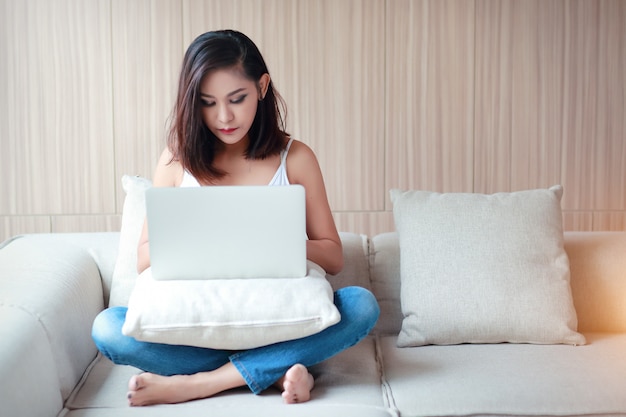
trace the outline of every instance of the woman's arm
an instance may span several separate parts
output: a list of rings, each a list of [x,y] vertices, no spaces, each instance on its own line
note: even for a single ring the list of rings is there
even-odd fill
[[[340,272],[343,267],[343,256],[342,245],[334,221],[328,201],[323,177],[316,156],[310,148],[301,142],[294,140],[289,151],[287,159],[287,172],[290,183],[304,185],[306,197],[306,229],[309,240],[307,242],[307,258],[319,265],[327,272],[334,275]]]
[[[170,163],[172,156],[171,152],[166,148],[162,153],[155,170],[153,181],[153,186],[158,187],[169,187],[179,185],[182,180],[183,171],[181,165],[175,161]],[[147,222],[145,219],[143,227],[139,240],[137,252],[137,269],[140,274],[150,266],[149,240],[148,235]]]

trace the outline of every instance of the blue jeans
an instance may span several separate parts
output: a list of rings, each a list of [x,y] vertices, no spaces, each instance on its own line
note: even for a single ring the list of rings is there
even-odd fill
[[[307,367],[317,364],[356,344],[369,334],[378,319],[380,310],[375,298],[369,291],[359,287],[344,287],[334,293],[334,302],[341,315],[340,322],[316,334],[303,338],[243,351],[228,351],[186,346],[162,344],[138,341],[131,337],[123,335],[121,331],[127,311],[127,307],[114,307],[103,311],[95,319],[92,331],[93,340],[102,354],[117,364],[134,366],[145,371],[161,375],[191,374],[214,370],[230,362],[236,367],[253,393],[259,394],[280,379],[291,366],[300,363]]]

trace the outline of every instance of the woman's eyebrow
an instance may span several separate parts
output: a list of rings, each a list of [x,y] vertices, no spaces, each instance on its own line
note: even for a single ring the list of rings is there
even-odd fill
[[[227,97],[230,97],[240,93],[246,90],[246,88],[240,88],[236,90],[227,94]],[[214,98],[213,96],[209,94],[201,93],[202,98],[203,97],[210,98]]]

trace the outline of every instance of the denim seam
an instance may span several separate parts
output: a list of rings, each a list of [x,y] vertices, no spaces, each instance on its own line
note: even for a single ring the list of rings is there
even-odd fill
[[[259,394],[262,390],[258,384],[251,375],[243,364],[238,358],[239,354],[233,355],[229,358],[231,362],[235,366],[246,382],[246,383],[250,389],[255,395]]]

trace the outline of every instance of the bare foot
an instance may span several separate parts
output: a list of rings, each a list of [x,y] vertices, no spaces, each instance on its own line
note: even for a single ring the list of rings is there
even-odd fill
[[[144,373],[131,377],[129,384],[128,400],[130,406],[141,406],[157,404],[168,404],[179,403],[197,399],[210,397],[225,390],[245,385],[243,378],[232,364],[228,364],[223,367],[211,372],[204,372],[192,375],[176,375],[167,377],[149,373]]]
[[[201,396],[193,394],[189,387],[193,386],[192,379],[193,376],[181,375],[166,377],[150,373],[144,373],[131,377],[129,384],[128,400],[130,406],[142,406],[156,404],[166,404],[183,402],[198,398]]]
[[[314,378],[308,371],[306,367],[300,364],[296,364],[289,369],[285,375],[279,382],[282,386],[283,391],[282,396],[285,403],[288,404],[300,403],[309,401],[311,396],[311,391],[314,386]]]

